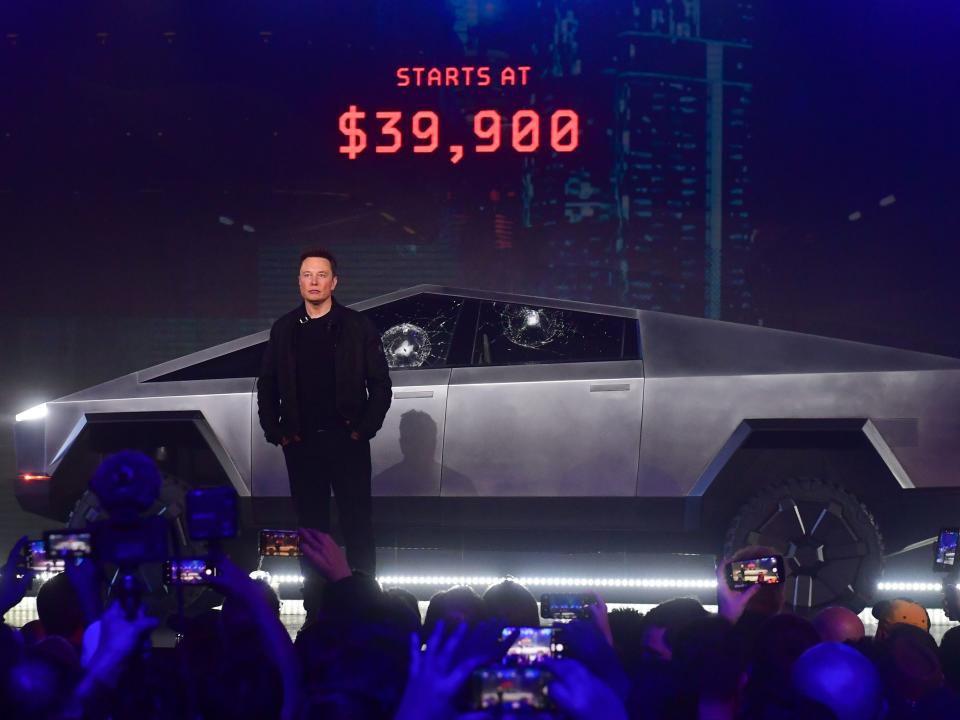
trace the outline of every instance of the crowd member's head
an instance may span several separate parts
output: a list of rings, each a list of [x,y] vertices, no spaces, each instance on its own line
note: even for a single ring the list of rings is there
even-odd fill
[[[782,583],[771,585],[763,585],[747,603],[745,611],[756,615],[771,616],[778,614],[782,611],[785,602],[784,587]],[[737,561],[753,558],[773,556],[777,554],[775,549],[765,546],[746,546],[735,552],[729,561]]]
[[[665,660],[671,660],[673,639],[676,633],[688,625],[709,615],[698,600],[692,598],[676,598],[658,605],[644,616],[644,629],[642,637],[642,647],[646,654]]]
[[[669,635],[672,651],[672,663],[680,680],[680,685],[689,707],[697,707],[697,717],[735,717],[739,711],[746,682],[746,660],[740,640],[733,626],[723,617],[708,615],[683,626]]]
[[[877,656],[875,661],[885,688],[891,701],[902,707],[911,707],[929,692],[944,685],[944,677],[941,667],[936,642],[929,633],[913,625],[902,623],[891,626],[885,637],[876,643]]]
[[[395,588],[383,592],[383,603],[382,622],[391,625],[407,634],[414,632],[419,633],[422,628],[422,621],[419,608],[419,604],[415,596],[407,590]]]
[[[540,625],[539,612],[536,599],[526,587],[508,578],[487,588],[483,595],[483,599],[488,617],[497,619],[502,624],[506,626],[523,627],[535,627]]]
[[[941,640],[939,651],[940,661],[947,685],[955,692],[960,693],[960,626],[952,628],[946,632]]]
[[[782,707],[783,690],[788,684],[793,665],[803,653],[820,642],[820,637],[813,625],[806,619],[791,614],[780,614],[765,620],[754,637],[749,659],[751,671],[747,691],[750,704],[754,711]]]
[[[222,621],[224,631],[228,636],[237,633],[245,633],[254,628],[254,617],[244,602],[228,596],[224,600],[222,607]],[[280,614],[281,603],[277,592],[266,581],[258,580],[256,586],[266,602],[276,615]]]
[[[842,643],[827,642],[818,644],[802,654],[794,664],[792,674],[792,686],[800,694],[824,705],[832,711],[838,720],[880,720],[885,709],[879,673],[870,661],[856,650]]]
[[[47,636],[55,635],[65,638],[78,649],[82,642],[86,621],[81,606],[80,600],[73,585],[65,573],[61,573],[50,578],[39,589],[36,600],[37,614]]]
[[[905,598],[898,598],[893,600],[885,600],[875,604],[872,611],[873,616],[878,620],[878,626],[875,635],[875,640],[881,640],[888,635],[895,625],[904,624],[914,626],[925,632],[929,632],[930,626],[930,618],[925,608],[915,601]]]
[[[411,592],[403,588],[391,588],[385,590],[385,594],[393,599],[409,611],[416,619],[416,623],[419,627],[421,623],[421,619],[419,602],[416,596]]]
[[[823,642],[849,642],[856,643],[863,639],[865,633],[864,626],[858,615],[844,607],[835,606],[823,609],[814,617],[813,624]]]
[[[642,659],[643,639],[646,627],[643,614],[632,608],[617,608],[608,612],[608,620],[615,649],[620,660],[626,668],[632,668]]]
[[[454,627],[462,623],[472,625],[484,619],[486,614],[486,606],[483,598],[470,586],[462,585],[452,587],[447,590],[437,592],[432,596],[427,609],[423,626],[424,637],[429,637],[438,623],[443,621],[447,627]]]

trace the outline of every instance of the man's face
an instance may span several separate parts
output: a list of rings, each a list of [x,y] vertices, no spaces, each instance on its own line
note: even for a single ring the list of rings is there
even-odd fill
[[[337,284],[337,279],[332,270],[331,264],[326,258],[308,257],[301,264],[299,276],[299,287],[302,298],[306,301],[312,303],[322,303],[328,300]]]

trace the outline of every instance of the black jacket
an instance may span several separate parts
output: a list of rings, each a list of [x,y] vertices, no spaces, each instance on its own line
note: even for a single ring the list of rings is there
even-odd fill
[[[359,432],[364,438],[373,438],[381,426],[391,402],[392,385],[379,334],[373,324],[364,315],[341,305],[334,300],[330,319],[334,342],[334,357],[336,388],[336,409],[350,429]],[[257,386],[259,420],[267,441],[277,445],[283,436],[291,437],[300,433],[299,409],[297,405],[295,335],[296,326],[307,313],[301,304],[294,310],[282,316],[273,324]]]

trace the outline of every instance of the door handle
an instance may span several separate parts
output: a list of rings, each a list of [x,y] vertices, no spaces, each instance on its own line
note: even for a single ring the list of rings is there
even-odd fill
[[[396,391],[392,394],[394,399],[403,399],[426,398],[432,398],[435,392],[431,390],[425,390],[423,391]]]
[[[590,392],[609,392],[630,391],[630,383],[610,383],[608,384],[593,384],[589,387]]]

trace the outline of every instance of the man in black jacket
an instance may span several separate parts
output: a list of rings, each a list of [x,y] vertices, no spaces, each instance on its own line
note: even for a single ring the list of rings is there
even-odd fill
[[[335,497],[350,567],[375,574],[375,547],[372,525],[370,440],[381,427],[391,401],[391,382],[378,331],[366,317],[337,303],[332,294],[337,284],[336,260],[330,252],[320,249],[302,253],[298,286],[305,303],[278,319],[273,325],[257,385],[259,420],[269,443],[282,445],[299,525],[329,532],[331,487]]]

